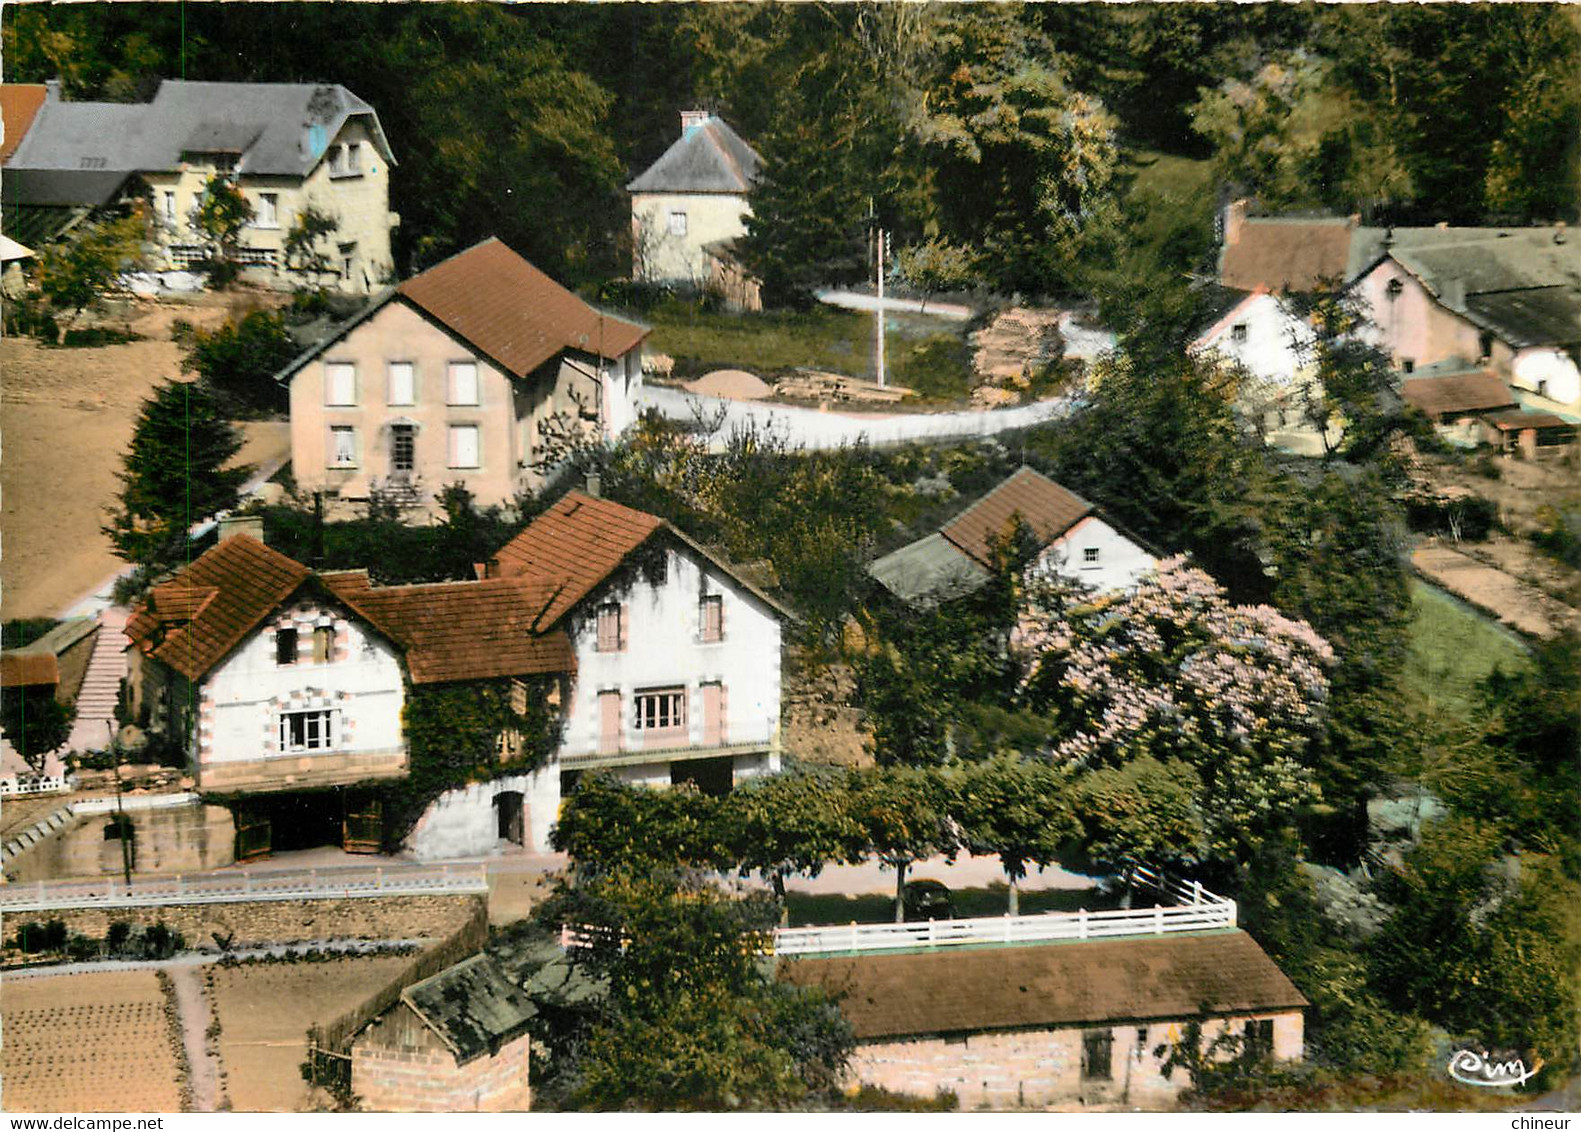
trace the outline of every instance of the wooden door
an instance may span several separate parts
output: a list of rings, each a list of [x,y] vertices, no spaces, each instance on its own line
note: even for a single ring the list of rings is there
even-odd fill
[[[352,853],[373,854],[380,853],[382,846],[382,802],[376,799],[370,799],[357,803],[350,803],[343,819],[342,844],[345,851]]]
[[[239,810],[235,813],[236,829],[235,859],[237,863],[245,863],[270,856],[272,851],[272,826],[269,819],[244,810]]]

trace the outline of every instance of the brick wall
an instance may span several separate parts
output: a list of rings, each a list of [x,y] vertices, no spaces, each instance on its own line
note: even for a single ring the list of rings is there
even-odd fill
[[[861,1043],[851,1060],[850,1080],[927,1098],[942,1090],[955,1092],[962,1110],[1023,1108],[1072,1103],[1104,1107],[1123,1105],[1159,1111],[1172,1108],[1176,1095],[1190,1083],[1182,1069],[1165,1078],[1155,1049],[1182,1037],[1184,1022],[1109,1026],[1111,1038],[1108,1080],[1082,1076],[1082,1039],[1092,1028],[977,1034]],[[1302,1015],[1298,1012],[1250,1016],[1274,1019],[1274,1053],[1281,1058],[1298,1059],[1302,1056]],[[1225,1024],[1239,1034],[1244,1017],[1205,1025],[1204,1042],[1211,1041]]]
[[[491,1055],[483,1055],[459,1067],[449,1052],[406,1050],[385,1047],[360,1039],[352,1050],[352,1089],[365,1111],[392,1112],[519,1112],[530,1108],[529,1067],[530,1037],[524,1034]]]
[[[145,925],[163,923],[182,934],[190,946],[213,946],[212,933],[233,934],[235,947],[340,939],[388,940],[444,937],[457,929],[474,911],[483,898],[475,895],[418,895],[335,900],[285,901],[111,909],[74,909],[7,916],[8,928],[16,921],[61,919],[69,930],[102,939],[113,920]]]

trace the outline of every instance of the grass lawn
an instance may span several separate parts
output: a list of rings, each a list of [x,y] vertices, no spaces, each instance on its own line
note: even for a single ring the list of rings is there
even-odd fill
[[[673,301],[634,316],[654,327],[650,347],[675,359],[674,376],[689,379],[720,368],[742,368],[768,378],[802,366],[869,380],[875,379],[874,350],[875,327],[872,314],[819,306],[806,312],[774,311],[739,314],[703,311],[697,307]],[[893,383],[912,388],[931,401],[964,400],[971,386],[971,353],[960,326],[924,316],[892,314],[887,322],[887,375]]]
[[[851,896],[835,894],[811,894],[792,891],[785,896],[790,926],[893,922],[893,896],[874,894]],[[1104,895],[1095,890],[1051,890],[1021,891],[1019,906],[1022,915],[1056,912],[1094,911],[1117,907],[1119,893]],[[1002,884],[988,887],[952,890],[956,917],[965,918],[1004,915],[1007,910],[1007,889]],[[1133,897],[1136,907],[1147,906],[1147,893],[1138,891]]]
[[[1412,583],[1413,620],[1405,672],[1406,689],[1428,714],[1445,713],[1466,714],[1474,705],[1476,683],[1500,665],[1507,670],[1525,664],[1530,653],[1516,636],[1456,599],[1416,579]]]

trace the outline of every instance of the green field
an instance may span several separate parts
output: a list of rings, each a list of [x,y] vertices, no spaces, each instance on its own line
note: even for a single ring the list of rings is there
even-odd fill
[[[1406,690],[1428,715],[1443,713],[1466,714],[1475,704],[1475,685],[1499,665],[1507,670],[1525,664],[1530,651],[1518,637],[1456,599],[1420,581],[1412,581],[1413,620],[1405,672]]]

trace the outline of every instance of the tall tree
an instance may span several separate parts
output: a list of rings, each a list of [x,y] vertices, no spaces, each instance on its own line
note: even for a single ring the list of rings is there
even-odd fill
[[[187,529],[199,520],[237,505],[239,489],[252,469],[230,463],[243,444],[240,432],[222,415],[212,395],[200,383],[166,381],[143,404],[121,472],[120,506],[103,529],[122,559],[139,564],[174,563],[185,558]]]
[[[1062,848],[1072,840],[1078,828],[1062,778],[1049,764],[1013,757],[1000,757],[965,766],[954,783],[952,815],[960,826],[967,848],[974,853],[998,855],[1008,880],[1007,913],[1019,915],[1019,882],[1026,876],[1029,866],[1044,867],[1056,861]]]
[[[849,804],[851,814],[869,851],[896,872],[894,919],[898,923],[904,920],[904,892],[908,868],[916,861],[941,853],[954,854],[959,847],[949,821],[952,802],[950,787],[935,773],[912,767],[880,767],[856,775]]]

